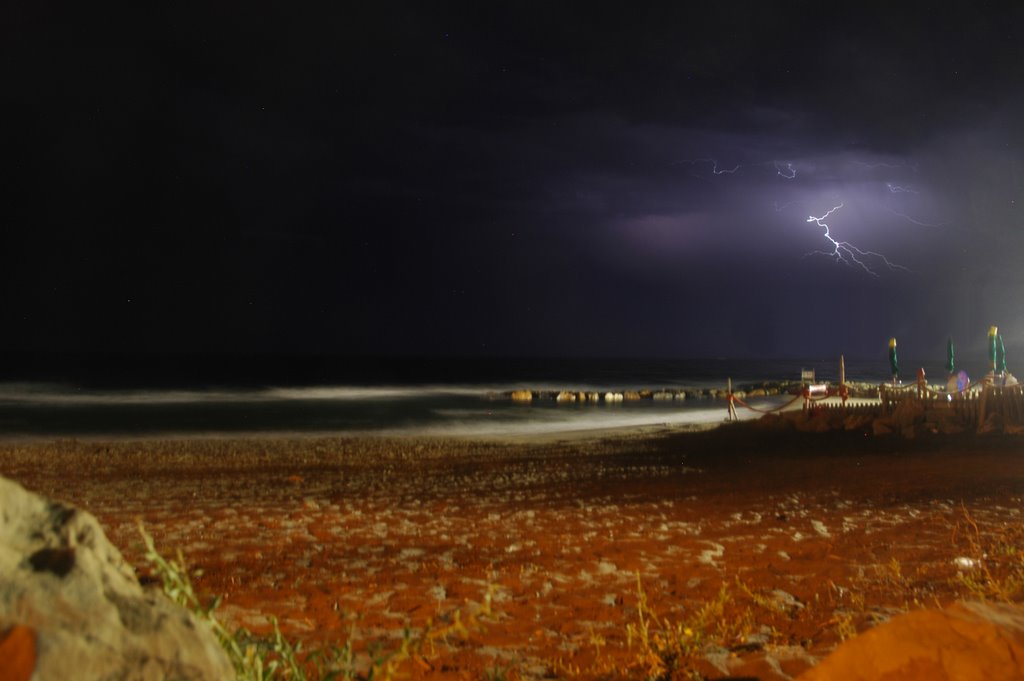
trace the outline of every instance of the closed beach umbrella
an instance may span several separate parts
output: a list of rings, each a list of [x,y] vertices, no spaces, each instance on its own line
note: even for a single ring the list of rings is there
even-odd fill
[[[955,351],[954,342],[950,336],[947,341],[947,358],[946,369],[949,374],[953,374],[955,371]]]
[[[996,350],[998,330],[997,326],[991,326],[988,335],[988,343],[990,364],[993,372],[996,370]]]
[[[1005,353],[1005,348],[1002,335],[998,333],[997,352],[997,372],[1002,373],[1006,373],[1007,369]]]
[[[896,339],[892,337],[889,341],[889,349],[888,354],[892,376],[895,380],[899,374],[898,361],[896,347]]]

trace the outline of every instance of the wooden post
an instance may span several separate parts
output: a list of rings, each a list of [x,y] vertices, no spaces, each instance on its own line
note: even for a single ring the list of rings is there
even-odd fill
[[[848,391],[846,387],[845,364],[844,356],[840,355],[839,372],[840,394],[843,406],[845,407],[848,397]]]
[[[727,421],[737,421],[738,419],[735,408],[731,377],[727,379],[727,390],[728,412]]]
[[[986,384],[982,386],[978,409],[978,414],[977,427],[979,430],[984,423],[985,422],[987,401],[988,394],[991,389],[989,385]]]

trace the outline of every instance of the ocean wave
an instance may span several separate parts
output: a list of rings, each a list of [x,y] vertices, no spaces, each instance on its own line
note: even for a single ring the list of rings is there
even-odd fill
[[[694,425],[719,423],[725,420],[727,411],[723,408],[689,408],[666,411],[651,409],[617,411],[613,408],[595,406],[581,411],[535,410],[531,418],[509,419],[504,412],[496,412],[493,418],[486,418],[478,413],[463,413],[461,419],[456,412],[450,413],[443,423],[424,425],[413,425],[388,430],[392,432],[413,435],[448,436],[473,436],[534,435],[643,427]],[[759,414],[746,412],[738,414],[741,420],[756,418]]]

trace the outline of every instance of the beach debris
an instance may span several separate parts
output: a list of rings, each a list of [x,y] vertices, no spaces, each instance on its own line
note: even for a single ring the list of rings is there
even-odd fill
[[[431,587],[428,593],[432,600],[438,601],[439,603],[444,601],[447,597],[447,590],[442,585],[436,585]]]
[[[713,548],[702,551],[698,557],[698,561],[705,564],[710,565],[714,567],[718,567],[717,560],[724,556],[725,547],[721,544],[705,540],[704,543],[709,545]]]
[[[976,559],[964,556],[959,556],[953,559],[953,561],[957,568],[963,570],[972,570],[978,567],[979,563]]]
[[[779,612],[786,613],[792,616],[797,612],[805,607],[804,603],[792,594],[781,589],[774,589],[769,595],[771,607]]]

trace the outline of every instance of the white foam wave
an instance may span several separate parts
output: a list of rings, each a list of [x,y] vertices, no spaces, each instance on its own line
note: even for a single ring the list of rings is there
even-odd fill
[[[485,397],[506,395],[515,390],[593,392],[621,391],[635,389],[632,385],[577,384],[569,386],[541,383],[515,383],[484,385],[436,385],[353,386],[349,385],[323,386],[279,386],[246,389],[213,387],[206,389],[130,389],[94,390],[71,385],[35,383],[0,383],[0,402],[11,404],[66,405],[161,405],[199,403],[253,403],[273,401],[343,401],[396,400],[438,397]]]
[[[594,406],[576,411],[554,409],[532,410],[525,418],[510,418],[507,411],[491,412],[491,417],[478,410],[443,410],[447,419],[442,423],[393,429],[404,434],[467,436],[535,435],[625,428],[711,424],[724,422],[727,412],[723,405],[715,408],[696,408],[690,407],[673,410],[643,409],[619,410],[615,407]],[[742,409],[737,415],[742,421],[758,418],[760,414]]]
[[[374,387],[352,386],[284,387],[274,387],[263,390],[261,394],[267,399],[288,400],[370,400],[409,399],[421,397],[433,397],[446,395],[457,396],[478,396],[486,394],[487,390],[480,387],[452,385],[447,386],[437,385],[425,385],[423,386],[384,386]]]

